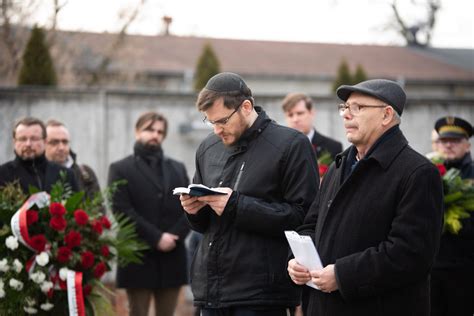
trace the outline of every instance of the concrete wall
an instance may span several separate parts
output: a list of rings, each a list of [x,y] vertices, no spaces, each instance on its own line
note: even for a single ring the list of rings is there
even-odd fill
[[[145,111],[155,110],[163,113],[169,120],[169,134],[164,143],[164,149],[166,154],[185,163],[191,178],[194,171],[194,153],[200,142],[211,130],[202,123],[202,116],[194,107],[196,94],[172,94],[100,90],[59,90],[37,89],[5,89],[0,89],[0,164],[13,158],[11,129],[15,120],[23,116],[32,115],[44,120],[55,118],[64,122],[70,130],[72,139],[72,147],[78,154],[79,162],[89,164],[97,173],[102,185],[106,183],[108,166],[112,162],[131,154],[134,141],[134,124],[139,115]],[[401,127],[413,148],[423,153],[430,152],[430,132],[436,119],[447,114],[460,116],[474,123],[474,99],[410,99],[402,118]],[[314,97],[317,110],[315,124],[320,132],[340,140],[347,146],[341,119],[337,114],[336,105],[341,102],[331,97]],[[279,104],[284,95],[255,95],[256,103],[264,108],[270,116],[278,122],[286,124]]]

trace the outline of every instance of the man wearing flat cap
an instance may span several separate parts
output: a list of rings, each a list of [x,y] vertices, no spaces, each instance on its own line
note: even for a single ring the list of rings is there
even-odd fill
[[[201,143],[196,154],[196,170],[193,182],[220,188],[228,194],[199,197],[181,195],[181,201],[192,229],[204,234],[193,259],[191,281],[195,304],[201,307],[203,316],[286,316],[292,314],[292,310],[300,301],[300,289],[293,285],[286,271],[286,264],[288,256],[288,245],[284,234],[284,230],[293,230],[302,224],[307,211],[318,192],[319,178],[314,150],[305,135],[295,130],[277,124],[267,116],[261,107],[255,106],[251,91],[239,75],[232,73],[220,73],[210,79],[199,95],[196,106],[205,115],[204,119],[215,131]]]
[[[395,82],[381,79],[373,79],[352,86],[342,85],[337,90],[337,96],[344,102],[337,107],[343,120],[347,140],[353,144],[336,157],[322,181],[318,197],[312,205],[303,225],[298,230],[301,234],[312,235],[323,265],[323,269],[310,271],[293,259],[289,260],[288,271],[294,283],[302,285],[311,280],[320,290],[310,289],[310,296],[306,315],[385,315],[430,315],[429,288],[429,275],[438,247],[442,224],[442,184],[438,170],[431,162],[410,147],[399,126],[406,99],[405,91]]]
[[[461,315],[472,316],[474,312],[474,216],[472,215],[468,218],[461,219],[462,228],[456,235],[447,231],[443,232],[440,243],[440,248],[433,269],[431,277],[431,292],[432,314],[436,316]],[[469,139],[472,135],[473,129],[470,123],[458,117],[448,116],[436,121],[435,128],[439,135],[438,147],[447,170],[454,168],[460,170],[460,176],[464,179],[474,179],[474,164],[471,159]]]

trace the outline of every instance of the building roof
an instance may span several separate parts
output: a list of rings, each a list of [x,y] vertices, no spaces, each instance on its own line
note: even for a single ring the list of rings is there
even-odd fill
[[[361,45],[289,42],[223,39],[196,37],[127,35],[123,45],[118,49],[108,70],[123,72],[129,71],[151,75],[170,74],[182,74],[193,70],[205,44],[210,43],[215,51],[223,71],[231,71],[246,76],[269,76],[321,78],[333,79],[342,60],[346,59],[352,70],[358,64],[362,65],[369,77],[378,77],[411,80],[474,81],[474,70],[447,62],[443,59],[421,51],[399,46]],[[59,32],[57,40],[70,50],[75,57],[75,67],[95,68],[100,60],[100,55],[109,50],[117,34],[104,33]]]

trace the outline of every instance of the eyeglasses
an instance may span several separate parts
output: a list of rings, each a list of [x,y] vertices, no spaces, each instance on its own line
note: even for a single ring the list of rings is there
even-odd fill
[[[360,113],[360,109],[365,108],[384,108],[388,106],[386,105],[363,105],[356,103],[342,103],[338,105],[338,109],[340,116],[343,116],[346,109],[348,109],[350,114],[354,115],[358,115]]]
[[[243,101],[230,115],[224,118],[218,120],[212,121],[213,120],[208,120],[207,117],[205,117],[203,118],[203,122],[209,126],[212,127],[216,125],[221,126],[223,126],[228,123],[228,122],[231,118],[239,109],[243,103]]]
[[[15,141],[21,143],[27,143],[29,140],[32,143],[38,142],[44,139],[40,137],[29,137],[31,138],[25,137],[18,137],[20,138],[15,138]]]
[[[52,146],[56,146],[60,144],[61,143],[65,146],[67,146],[69,144],[69,140],[65,139],[52,139],[47,142],[47,143]]]

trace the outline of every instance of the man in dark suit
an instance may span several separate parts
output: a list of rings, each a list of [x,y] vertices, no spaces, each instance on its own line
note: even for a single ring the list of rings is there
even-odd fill
[[[34,187],[42,191],[50,192],[52,187],[57,181],[61,179],[61,171],[65,174],[67,183],[73,191],[78,191],[78,186],[73,172],[55,163],[48,161],[45,156],[45,147],[46,129],[44,123],[39,119],[32,117],[26,117],[16,121],[13,131],[13,139],[15,159],[0,166],[0,187],[15,181],[18,181],[24,193],[28,195],[30,187]]]
[[[318,157],[320,157],[324,152],[328,152],[333,160],[338,153],[342,152],[342,144],[335,140],[321,134],[313,127],[313,123],[315,114],[311,98],[302,93],[290,93],[283,99],[282,106],[288,126],[297,130],[308,136]]]
[[[429,287],[429,276],[439,244],[442,226],[443,210],[442,184],[438,170],[431,162],[411,148],[399,127],[406,100],[405,92],[396,82],[382,79],[373,79],[351,86],[344,85],[338,88],[337,95],[345,103],[339,104],[339,113],[343,119],[347,140],[353,144],[337,157],[322,180],[319,194],[310,209],[302,227],[297,230],[302,234],[312,236],[324,268],[310,271],[293,259],[289,260],[288,271],[295,284],[314,283],[321,290],[311,289],[307,315],[337,315],[370,316],[429,315],[430,308]]]
[[[96,175],[92,168],[85,164],[79,164],[77,161],[77,156],[75,152],[73,152],[70,146],[70,134],[68,129],[62,122],[52,119],[46,123],[47,138],[46,139],[45,155],[47,159],[73,171],[74,174],[78,183],[79,189],[84,192],[86,197],[92,200],[98,192],[100,194],[100,186]]]
[[[139,316],[147,316],[152,295],[154,298],[156,315],[172,316],[175,308],[180,287],[187,283],[186,264],[186,252],[184,244],[184,240],[189,230],[183,210],[178,199],[172,195],[172,188],[188,185],[188,177],[184,164],[164,156],[161,146],[167,132],[167,119],[159,113],[147,112],[140,116],[136,123],[134,154],[110,165],[108,184],[118,180],[127,180],[126,184],[119,187],[113,198],[113,212],[123,213],[136,223],[136,227],[139,235],[150,247],[144,257],[142,264],[130,264],[117,270],[117,287],[126,289],[130,307],[130,315]]]

